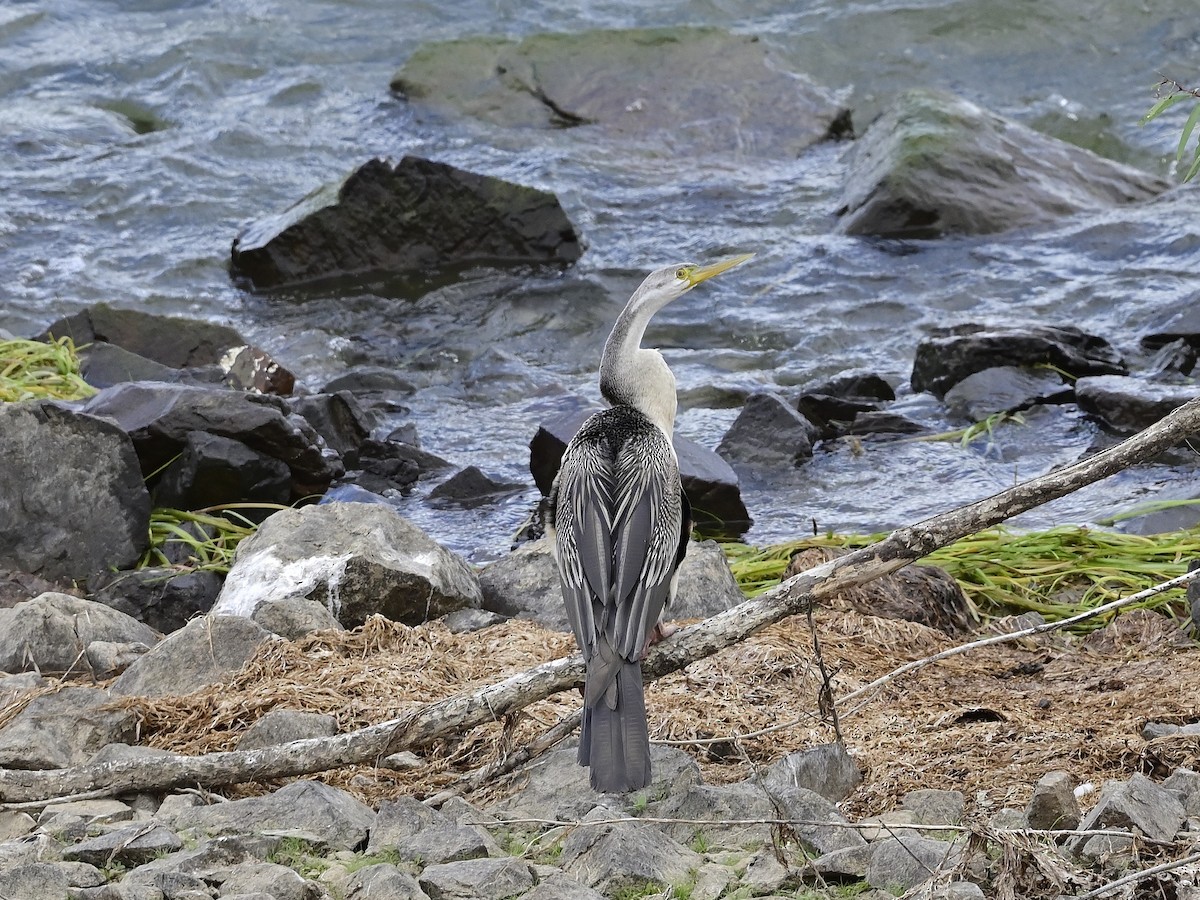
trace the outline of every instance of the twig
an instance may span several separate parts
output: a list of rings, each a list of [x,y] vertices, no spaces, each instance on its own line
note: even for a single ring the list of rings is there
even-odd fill
[[[1147,869],[1132,873],[1100,887],[1077,896],[1074,900],[1086,900],[1101,896],[1115,889],[1144,880],[1144,879],[1194,863],[1200,862],[1200,853],[1195,853],[1180,859],[1153,866]]]

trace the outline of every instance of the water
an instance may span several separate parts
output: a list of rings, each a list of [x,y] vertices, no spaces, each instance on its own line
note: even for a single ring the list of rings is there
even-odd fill
[[[1191,4],[1180,0],[1103,4],[934,0],[699,2],[398,2],[394,0],[170,3],[151,0],[42,0],[0,8],[0,328],[31,335],[57,317],[97,302],[225,322],[279,357],[312,390],[354,365],[385,365],[399,370],[418,387],[406,403],[427,450],[530,488],[499,503],[467,511],[433,509],[417,491],[402,510],[447,545],[479,562],[499,555],[535,497],[525,449],[538,421],[571,393],[597,399],[594,370],[608,326],[645,271],[660,264],[753,249],[754,262],[690,294],[661,314],[649,333],[676,370],[683,398],[679,431],[713,448],[736,413],[729,398],[753,389],[788,388],[853,367],[872,368],[900,387],[900,409],[936,428],[949,427],[936,404],[906,392],[913,350],[928,327],[966,321],[1075,323],[1134,352],[1138,334],[1200,288],[1200,240],[1195,193],[1185,191],[1148,206],[1081,216],[1000,236],[899,245],[833,235],[844,146],[824,144],[796,159],[600,155],[577,130],[534,134],[423,120],[387,91],[391,76],[419,43],[483,33],[519,36],[544,30],[708,24],[762,36],[782,61],[846,95],[860,130],[896,90],[912,85],[946,87],[996,111],[1148,169],[1164,172],[1181,123],[1171,119],[1138,128],[1160,70],[1188,81],[1200,39]],[[477,272],[416,298],[382,290],[254,296],[236,288],[228,277],[229,246],[238,229],[377,155],[414,153],[556,192],[589,247],[579,264],[563,275]],[[818,529],[879,530],[948,509],[1085,455],[1098,437],[1093,424],[1058,410],[971,448],[914,442],[829,445],[802,469],[745,486],[755,542],[783,540]],[[1179,489],[1189,470],[1158,467],[1127,474],[1022,517],[1021,525],[1088,522]]]

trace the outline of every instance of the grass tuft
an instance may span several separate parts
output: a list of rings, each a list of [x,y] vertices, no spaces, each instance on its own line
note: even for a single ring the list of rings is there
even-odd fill
[[[88,398],[97,393],[96,389],[86,383],[81,376],[77,349],[70,338],[62,337],[48,342],[18,339],[0,341],[0,402],[18,402],[30,400],[75,400]]]
[[[279,504],[261,503],[235,503],[194,511],[160,508],[152,510],[150,525],[150,545],[137,567],[165,566],[184,571],[211,571],[227,575],[239,543],[257,530],[258,524],[244,515],[238,510],[268,510],[272,512],[290,508]],[[182,561],[171,562],[180,558],[180,549],[186,554]]]

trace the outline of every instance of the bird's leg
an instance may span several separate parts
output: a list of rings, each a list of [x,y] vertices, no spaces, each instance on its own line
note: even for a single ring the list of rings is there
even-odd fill
[[[679,630],[679,625],[672,623],[667,623],[660,620],[653,628],[643,649],[643,657],[651,646],[670,637]]]

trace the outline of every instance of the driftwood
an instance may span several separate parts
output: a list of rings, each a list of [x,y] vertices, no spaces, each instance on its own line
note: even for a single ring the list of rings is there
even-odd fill
[[[200,756],[122,760],[49,771],[0,770],[0,804],[30,804],[63,797],[106,796],[134,791],[161,791],[184,786],[213,786],[308,774],[354,764],[367,764],[404,749],[412,749],[498,719],[553,694],[583,684],[583,662],[577,655],[547,663],[473,692],[430,703],[402,717],[350,733],[246,751],[227,751]],[[985,499],[895,531],[881,541],[798,574],[770,591],[679,632],[651,649],[642,665],[647,679],[659,678],[742,640],[766,626],[805,609],[812,603],[900,568],[945,545],[1156,456],[1200,431],[1199,397],[1183,405],[1146,430],[1083,461],[1023,483]]]

